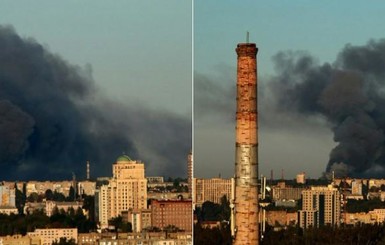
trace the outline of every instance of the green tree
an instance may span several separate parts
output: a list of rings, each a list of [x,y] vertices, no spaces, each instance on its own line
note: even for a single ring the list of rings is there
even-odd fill
[[[58,201],[60,202],[65,201],[65,196],[61,193],[60,193],[55,190],[53,194],[53,199],[54,201]]]
[[[39,198],[39,197],[38,193],[34,192],[30,194],[27,199],[28,202],[38,202]]]
[[[58,240],[60,241],[55,241],[51,244],[54,245],[76,245],[76,243],[74,239],[72,238],[68,240],[66,239],[68,238],[63,237]]]
[[[164,226],[163,230],[169,232],[177,232],[182,231],[182,230],[174,225],[169,225],[165,227]]]
[[[232,241],[231,236],[231,234],[229,226],[222,226],[215,228],[212,229],[208,228],[202,228],[200,224],[198,223],[194,225],[194,244],[207,245],[230,245]]]
[[[216,221],[220,220],[220,217],[221,209],[220,205],[209,201],[207,201],[202,204],[201,213],[201,217],[200,215],[201,220],[206,221]]]
[[[47,189],[45,192],[45,196],[46,200],[53,200],[54,195],[53,194],[53,193],[51,189]]]
[[[66,199],[68,201],[74,201],[75,199],[75,189],[71,186],[69,190],[69,194]]]
[[[221,201],[220,208],[220,212],[219,217],[222,222],[224,220],[229,221],[230,219],[231,211],[230,207],[230,203],[225,194],[220,200]]]
[[[95,220],[95,197],[93,196],[83,195],[83,209],[87,210],[88,212],[89,217],[90,221],[94,222]]]
[[[116,231],[119,232],[132,232],[132,227],[131,223],[127,222],[123,222],[123,218],[120,216],[118,216],[113,218],[108,221],[109,225],[110,225],[114,226]]]
[[[18,209],[18,213],[21,214],[25,213],[24,212],[24,208],[26,200],[25,192],[20,191],[17,187],[17,183],[15,183],[15,200],[16,208]],[[23,184],[23,189],[24,191],[25,184]]]

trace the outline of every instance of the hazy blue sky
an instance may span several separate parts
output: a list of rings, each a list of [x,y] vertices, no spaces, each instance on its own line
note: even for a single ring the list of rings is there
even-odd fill
[[[12,26],[15,32],[24,39],[26,48],[34,46],[27,39],[32,39],[41,44],[52,53],[57,54],[70,64],[80,66],[86,71],[91,70],[97,91],[92,98],[82,98],[86,102],[70,104],[76,109],[75,114],[89,114],[93,117],[73,124],[62,120],[62,126],[74,127],[74,135],[88,131],[92,131],[86,138],[89,152],[82,152],[75,160],[70,148],[81,149],[75,145],[82,140],[69,140],[63,143],[67,147],[61,147],[52,162],[52,173],[48,171],[42,178],[71,176],[71,170],[84,177],[84,166],[78,166],[89,158],[95,175],[109,175],[111,171],[111,164],[119,154],[124,152],[134,158],[146,162],[146,175],[187,176],[186,167],[187,155],[191,149],[192,77],[192,2],[176,0],[159,1],[123,0],[109,1],[97,0],[75,1],[42,0],[34,2],[25,0],[15,1],[0,0],[0,26]],[[40,159],[29,159],[31,142],[26,142],[27,149],[15,157],[28,160],[1,164],[17,168],[12,172],[16,175],[20,173],[20,178],[35,178],[41,164],[48,164],[49,161]],[[38,122],[34,114],[12,100],[10,106],[16,106]],[[89,112],[79,109],[83,104],[91,104]],[[100,123],[102,129],[93,131],[93,122]],[[9,31],[2,29],[6,43]],[[24,81],[30,86],[34,87],[33,81]],[[76,128],[77,124],[85,124],[85,128]],[[59,114],[62,108],[55,108]],[[90,153],[96,149],[100,149],[94,154]],[[11,177],[4,171],[3,176]],[[26,135],[27,141],[33,138]],[[66,160],[61,154],[69,156]],[[46,64],[45,57],[40,57]],[[12,53],[13,49],[4,51]],[[90,86],[91,92],[95,88]],[[40,142],[44,145],[49,142]]]
[[[258,71],[260,86],[259,113],[269,115],[269,120],[260,123],[259,144],[260,173],[270,176],[270,170],[274,169],[274,178],[281,177],[281,169],[285,169],[285,177],[292,178],[299,172],[304,171],[311,177],[319,177],[326,167],[330,151],[335,145],[331,131],[322,118],[312,118],[305,121],[304,118],[275,114],[268,110],[268,94],[261,88],[275,73],[272,56],[281,51],[291,50],[307,52],[316,58],[320,64],[326,62],[333,63],[341,49],[347,44],[364,45],[371,39],[377,40],[385,37],[384,17],[385,3],[380,1],[365,2],[359,1],[246,1],[239,2],[227,0],[219,1],[209,1],[195,0],[194,35],[195,105],[195,175],[199,177],[211,177],[219,174],[228,177],[233,175],[234,163],[234,120],[235,114],[234,102],[224,102],[224,100],[235,100],[232,93],[236,77],[236,57],[235,48],[237,43],[245,41],[246,31],[250,31],[250,42],[255,42],[259,48],[258,58]],[[214,92],[209,100],[206,92],[208,88],[203,84],[210,84],[211,89],[220,91]],[[223,117],[223,112],[228,113],[229,117]],[[272,128],[269,124],[276,124]]]
[[[71,63],[81,66],[88,64],[92,65],[94,80],[111,98],[118,99],[125,103],[136,101],[153,106],[164,108],[186,115],[190,113],[191,101],[191,43],[191,2],[187,1],[170,0],[164,1],[143,1],[137,0],[119,1],[61,1],[41,0],[33,4],[29,1],[0,1],[0,24],[11,24],[19,35],[36,39],[40,43],[45,44],[51,51],[60,55]]]

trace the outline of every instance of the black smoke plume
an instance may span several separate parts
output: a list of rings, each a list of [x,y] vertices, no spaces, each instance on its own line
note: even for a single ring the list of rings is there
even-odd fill
[[[186,158],[191,146],[191,124],[189,119],[164,111],[156,111],[144,106],[132,103],[128,106],[109,100],[99,92],[93,80],[90,69],[71,65],[57,54],[53,54],[40,44],[32,39],[21,38],[11,27],[0,25],[0,179],[12,180],[45,179],[70,179],[72,172],[84,178],[86,161],[91,160],[91,176],[110,176],[112,165],[116,158],[124,152],[134,159],[140,159],[145,162],[148,175],[186,176]]]
[[[335,62],[320,64],[317,59],[306,52],[298,51],[291,51],[279,52],[273,57],[276,73],[270,77],[259,77],[258,81],[259,117],[261,131],[267,128],[292,132],[299,129],[293,125],[298,124],[309,129],[314,125],[315,130],[326,123],[332,130],[336,147],[331,150],[326,169],[327,174],[334,170],[336,176],[371,177],[385,177],[385,47],[385,40],[371,40],[366,45],[358,46],[346,45],[337,56]],[[195,77],[195,122],[199,121],[214,114],[221,116],[221,123],[234,123],[235,103],[235,86],[236,74],[225,74],[232,81],[228,81],[221,76],[205,75],[197,73]],[[235,67],[229,68],[225,67],[225,71],[236,71]]]
[[[384,143],[385,114],[385,40],[373,41],[364,46],[358,46],[346,45],[339,54],[334,64],[327,63],[319,65],[315,58],[305,53],[285,52],[278,53],[274,58],[276,69],[278,73],[270,84],[270,88],[277,101],[278,108],[282,111],[300,114],[306,121],[306,117],[319,116],[326,118],[334,134],[334,141],[339,144],[331,151],[326,170],[327,172],[336,171],[336,175],[363,176],[385,176],[385,160]]]

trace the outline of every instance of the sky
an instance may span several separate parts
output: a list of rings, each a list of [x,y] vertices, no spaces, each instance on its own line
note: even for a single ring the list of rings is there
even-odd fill
[[[196,0],[194,4],[194,157],[194,176],[206,178],[219,176],[232,177],[234,172],[235,132],[235,104],[236,58],[235,48],[237,44],[246,40],[246,32],[250,32],[250,42],[255,42],[259,50],[257,55],[259,119],[259,173],[269,177],[272,169],[275,179],[280,178],[283,170],[285,178],[294,178],[296,174],[304,171],[309,178],[319,178],[327,167],[331,150],[339,144],[334,139],[333,127],[340,124],[327,113],[306,113],[280,104],[285,98],[282,87],[286,82],[285,73],[294,69],[289,67],[289,61],[309,57],[311,71],[322,71],[323,64],[327,63],[332,67],[338,69],[348,67],[346,60],[339,65],[339,55],[349,44],[354,47],[367,47],[370,39],[379,42],[385,36],[384,18],[385,3],[376,0],[370,4],[360,1],[244,1],[242,3],[226,0],[220,2]],[[293,83],[301,81],[302,77],[295,74]]]
[[[63,100],[55,100],[56,92],[42,90],[38,91],[45,77],[37,78],[34,82],[28,71],[33,68],[33,61],[25,70],[15,71],[26,76],[25,81],[21,81],[17,91],[11,91],[2,97],[6,109],[12,108],[25,118],[25,141],[18,145],[17,152],[11,157],[4,155],[2,166],[12,174],[2,171],[0,178],[71,178],[72,171],[81,177],[85,175],[85,160],[91,160],[91,176],[110,176],[112,164],[119,155],[124,153],[146,163],[146,175],[186,176],[187,155],[191,148],[192,80],[192,2],[175,0],[161,1],[79,1],[59,1],[43,0],[32,4],[28,1],[0,1],[0,24],[5,42],[10,38],[21,39],[20,43],[13,40],[9,46],[15,45],[14,50],[8,49],[3,45],[4,52],[21,59],[12,64],[4,58],[3,73],[10,73],[16,65],[15,70],[25,68],[21,65],[29,56],[41,63],[41,73],[45,75],[46,71],[71,73],[63,81],[54,76],[50,77],[53,88],[60,90],[66,84],[78,82],[85,91],[73,99],[75,90],[63,90]],[[42,140],[47,123],[56,115],[64,120],[57,127],[73,137],[62,142],[60,137],[51,138],[58,143],[54,156],[48,159],[36,157],[38,148],[44,152],[51,150],[40,146],[49,142],[36,141],[36,137]],[[29,97],[30,103],[38,103],[49,98],[59,104],[49,109],[55,112],[42,117],[45,107],[41,110],[29,108],[27,103],[21,103]],[[80,141],[88,148],[76,155],[71,149],[76,149]],[[3,74],[2,78],[10,76],[9,82],[16,84],[18,76],[14,74]],[[48,166],[48,172],[42,176],[37,176],[43,165]],[[28,82],[28,86],[35,87],[37,91],[29,91],[24,83]],[[17,100],[10,96],[17,93],[22,97]],[[62,110],[64,106],[63,102],[72,109]],[[20,49],[23,54],[13,53]],[[79,75],[79,81],[72,80]],[[8,64],[12,69],[5,70]],[[52,131],[46,135],[52,136]]]

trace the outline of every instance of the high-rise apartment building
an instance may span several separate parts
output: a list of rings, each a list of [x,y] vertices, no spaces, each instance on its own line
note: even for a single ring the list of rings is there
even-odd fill
[[[331,185],[327,187],[311,187],[311,189],[302,191],[302,210],[299,211],[298,223],[301,228],[313,227],[317,227],[325,225],[339,226],[341,221],[341,195],[337,188],[333,188]]]
[[[225,195],[229,201],[231,194],[231,179],[214,178],[206,179],[194,178],[194,191],[193,189],[194,196],[193,201],[194,199],[194,205],[201,206],[204,202],[208,201],[220,204],[221,198]]]
[[[147,209],[147,180],[145,177],[145,168],[143,163],[139,161],[131,160],[128,156],[124,155],[119,157],[113,165],[113,176],[107,185],[103,185],[98,188],[96,192],[96,202],[98,210],[97,216],[102,227],[106,227],[108,224],[108,220],[114,217],[121,215],[123,211],[127,211],[130,209]]]
[[[193,182],[193,155],[191,151],[188,155],[187,162],[188,179],[188,188],[189,196],[192,197],[193,187],[192,180]]]

